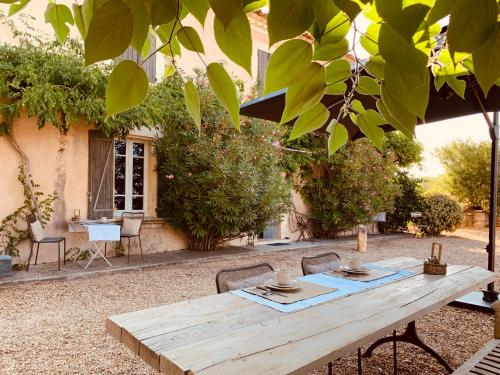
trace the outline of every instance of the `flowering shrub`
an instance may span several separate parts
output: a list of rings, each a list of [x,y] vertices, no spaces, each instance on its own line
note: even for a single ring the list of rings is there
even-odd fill
[[[302,180],[299,189],[302,195],[311,207],[312,215],[316,218],[315,235],[319,237],[328,238],[337,236],[340,232],[352,228],[355,224],[370,223],[378,212],[392,210],[394,199],[398,193],[398,185],[394,178],[397,168],[390,156],[384,156],[375,149],[373,145],[365,140],[360,140],[349,144],[341,149],[329,158],[325,155],[324,150],[318,151],[312,162],[303,165],[300,174]]]
[[[454,231],[458,225],[462,222],[463,216],[461,207],[457,200],[447,195],[441,194],[433,194],[424,198],[422,205],[422,222],[426,227],[423,228],[424,234],[432,236],[438,236],[444,231]]]
[[[178,98],[183,94],[179,81],[172,79],[159,85],[157,90],[168,107],[172,106],[176,111],[169,111],[168,119],[159,117],[163,135],[156,140],[155,151],[158,161],[159,185],[159,213],[173,226],[182,230],[188,236],[190,248],[199,251],[212,250],[229,240],[262,231],[269,222],[276,223],[288,208],[290,200],[290,187],[283,177],[280,166],[281,154],[276,140],[279,136],[272,125],[257,121],[248,121],[241,124],[241,133],[237,133],[230,125],[226,115],[202,76],[196,79],[200,95],[203,123],[200,135],[184,109],[178,107]]]

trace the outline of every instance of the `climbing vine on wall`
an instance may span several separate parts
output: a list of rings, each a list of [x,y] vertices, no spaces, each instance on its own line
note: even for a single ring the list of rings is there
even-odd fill
[[[23,187],[23,192],[24,198],[23,205],[18,208],[10,214],[5,217],[0,223],[0,242],[4,253],[11,256],[18,257],[19,253],[17,246],[22,240],[27,239],[29,234],[28,229],[28,225],[26,218],[28,215],[35,214],[35,208],[30,191],[29,183],[35,188],[35,197],[41,212],[40,221],[44,226],[49,222],[53,212],[53,204],[57,197],[55,193],[47,195],[38,190],[39,185],[33,182],[31,176],[29,176],[30,182],[27,181],[22,170],[21,166],[18,178]]]

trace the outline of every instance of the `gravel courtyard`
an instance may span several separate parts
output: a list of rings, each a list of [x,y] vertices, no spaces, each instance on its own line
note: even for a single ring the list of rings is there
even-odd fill
[[[156,374],[150,368],[123,345],[105,333],[105,321],[108,316],[159,305],[172,303],[216,293],[214,278],[218,269],[266,261],[277,267],[290,267],[300,274],[300,260],[303,255],[324,252],[324,247],[305,250],[292,250],[233,256],[223,260],[196,261],[185,264],[89,278],[10,286],[0,289],[0,374]],[[493,336],[493,319],[490,315],[447,307],[416,322],[421,338],[448,360],[456,368]],[[448,263],[487,266],[487,256],[484,249],[487,239],[487,232],[463,229],[438,240],[444,244],[445,259]],[[368,261],[403,256],[427,258],[433,238],[414,239],[397,237],[368,242],[368,251],[363,258]],[[411,346],[398,344],[399,374],[442,374],[446,373],[433,359]],[[375,351],[373,358],[364,361],[364,374],[392,374],[391,345],[385,345]],[[351,355],[335,362],[335,374],[356,374],[356,357]],[[351,243],[340,243],[327,250],[335,250],[343,257],[354,253]],[[314,374],[323,373],[319,368]]]

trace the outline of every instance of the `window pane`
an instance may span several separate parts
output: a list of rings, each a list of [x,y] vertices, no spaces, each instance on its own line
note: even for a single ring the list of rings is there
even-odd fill
[[[144,157],[144,144],[140,143],[133,143],[133,156],[136,157]]]
[[[117,155],[115,157],[115,195],[121,195],[125,194],[125,186],[126,164],[126,157]]]
[[[144,181],[144,159],[142,158],[133,158],[133,163],[132,194],[135,195],[143,195]]]
[[[143,197],[133,197],[132,200],[132,209],[135,210],[143,210]]]
[[[115,155],[117,154],[122,155],[126,155],[126,142],[124,141],[115,141]]]
[[[117,210],[125,210],[125,197],[123,196],[115,196],[114,199],[114,209]]]

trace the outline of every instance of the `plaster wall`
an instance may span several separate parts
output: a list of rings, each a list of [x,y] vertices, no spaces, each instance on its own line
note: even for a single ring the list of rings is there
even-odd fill
[[[80,209],[82,219],[87,217],[88,201],[88,178],[89,174],[88,135],[89,127],[82,123],[71,128],[67,135],[62,135],[52,126],[48,125],[42,129],[37,129],[36,120],[23,115],[13,124],[13,136],[30,160],[30,169],[34,182],[40,185],[39,190],[47,194],[55,191],[58,197],[54,205],[54,214],[46,230],[48,236],[66,236],[68,248],[81,245],[81,239],[76,235],[68,232],[67,221],[71,219],[75,209]],[[0,137],[0,161],[2,169],[2,177],[0,181],[0,218],[4,217],[23,205],[23,195],[22,186],[17,179],[21,159],[6,137]],[[146,220],[142,236],[144,249],[146,253],[186,248],[186,243],[184,236],[160,220]],[[150,152],[148,159],[148,192],[146,217],[155,218],[157,180],[154,158]],[[57,261],[57,254],[55,245],[41,245],[39,262]],[[21,261],[27,261],[29,254],[29,245],[27,240],[18,246],[21,251]],[[134,247],[130,253],[136,253],[138,249]]]

